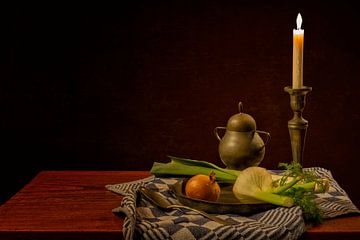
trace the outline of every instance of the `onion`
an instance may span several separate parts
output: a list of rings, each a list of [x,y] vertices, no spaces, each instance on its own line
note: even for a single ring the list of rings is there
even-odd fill
[[[215,180],[216,180],[215,174],[216,173],[212,172],[209,176],[201,174],[196,175],[190,178],[186,184],[185,189],[185,193],[187,197],[192,198],[210,201],[217,201],[220,195],[220,188],[218,184]]]

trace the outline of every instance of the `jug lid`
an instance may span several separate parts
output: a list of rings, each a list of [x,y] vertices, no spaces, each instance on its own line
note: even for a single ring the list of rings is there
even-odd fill
[[[244,113],[243,112],[243,107],[242,102],[239,102],[239,113],[236,114],[230,117],[227,124],[227,130],[234,131],[242,132],[246,132],[256,130],[256,123],[253,117],[248,114]]]

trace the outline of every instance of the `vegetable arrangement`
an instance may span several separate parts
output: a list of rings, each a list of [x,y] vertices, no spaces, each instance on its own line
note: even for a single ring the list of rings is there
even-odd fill
[[[286,169],[282,175],[272,174],[264,168],[258,167],[250,167],[241,171],[233,170],[222,168],[208,162],[169,156],[171,160],[169,163],[162,163],[154,162],[151,172],[158,177],[175,176],[184,176],[191,177],[198,180],[192,182],[192,187],[185,186],[190,194],[207,194],[207,191],[202,190],[204,185],[216,188],[217,196],[220,191],[216,186],[215,177],[220,182],[233,183],[233,192],[236,198],[241,202],[248,204],[269,203],[284,207],[291,207],[295,205],[302,207],[304,217],[308,222],[318,223],[322,221],[322,215],[320,210],[315,203],[314,197],[316,193],[322,193],[327,191],[329,187],[329,183],[327,179],[318,179],[313,172],[308,171],[304,171],[299,163],[293,162],[289,164],[283,163],[279,163],[279,167]],[[199,178],[197,175],[203,175]]]

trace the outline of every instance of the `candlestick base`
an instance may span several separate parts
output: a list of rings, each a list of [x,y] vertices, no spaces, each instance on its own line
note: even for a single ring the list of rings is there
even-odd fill
[[[313,89],[310,87],[303,87],[298,89],[294,89],[288,86],[284,88],[284,91],[288,92],[290,96],[290,105],[292,110],[294,114],[292,119],[288,121],[288,126],[291,143],[293,161],[297,162],[303,165],[303,157],[305,142],[306,134],[308,126],[308,121],[302,117],[302,113],[306,103],[306,95]]]

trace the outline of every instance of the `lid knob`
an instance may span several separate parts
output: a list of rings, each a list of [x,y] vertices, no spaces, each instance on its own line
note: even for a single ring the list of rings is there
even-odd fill
[[[239,113],[236,114],[230,117],[227,124],[227,130],[234,131],[242,132],[246,132],[256,130],[256,123],[253,117],[248,114],[244,113],[243,112],[243,106],[242,102],[239,102]]]

